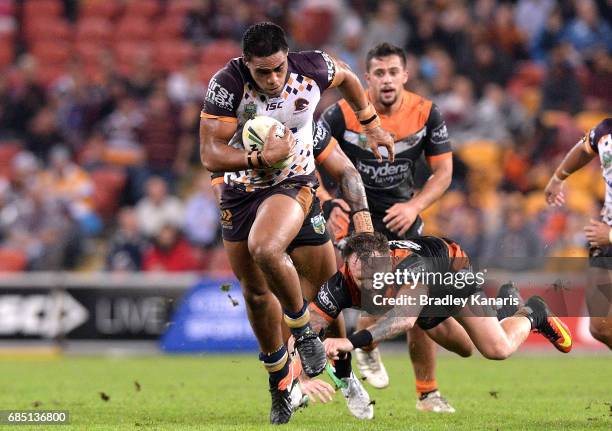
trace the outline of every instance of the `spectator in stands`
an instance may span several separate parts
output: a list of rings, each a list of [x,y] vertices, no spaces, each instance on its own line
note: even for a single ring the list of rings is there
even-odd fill
[[[378,3],[377,11],[366,27],[363,49],[367,51],[372,47],[380,43],[385,42],[398,46],[405,46],[410,34],[410,29],[407,23],[402,18],[398,2],[394,0],[383,0]]]
[[[539,267],[540,259],[543,255],[543,246],[538,232],[530,222],[526,214],[521,195],[508,198],[504,210],[504,223],[500,230],[487,242],[486,256],[489,266],[511,270],[525,270]]]
[[[66,147],[56,146],[50,152],[50,167],[41,174],[41,184],[49,195],[66,207],[71,217],[77,221],[82,233],[89,236],[98,234],[102,228],[102,222],[93,209],[93,183],[86,171],[70,160],[70,153]]]
[[[78,228],[70,218],[61,203],[47,194],[45,189],[37,184],[28,187],[26,193],[15,198],[11,209],[16,215],[7,227],[8,235],[7,242],[9,246],[23,250],[28,258],[28,268],[34,270],[51,270],[74,269],[79,260],[79,253],[82,244],[78,232]]]
[[[170,272],[187,271],[194,271],[200,269],[201,265],[199,261],[197,252],[182,236],[179,230],[174,225],[164,225],[155,239],[153,245],[149,247],[144,256],[143,269],[146,271],[166,271]]]
[[[43,160],[48,160],[48,153],[52,147],[63,142],[63,140],[56,123],[56,112],[51,106],[47,105],[42,107],[33,117],[29,124],[25,137],[27,149]]]
[[[581,110],[582,100],[580,86],[573,66],[570,61],[571,48],[566,44],[561,44],[552,49],[551,58],[549,69],[543,87],[541,110],[545,111],[552,110],[563,111],[574,114]]]
[[[208,173],[201,173],[196,180],[196,189],[189,199],[186,204],[184,229],[187,237],[191,244],[200,248],[207,249],[217,244],[219,237],[219,212],[210,181],[210,177]]]
[[[138,203],[136,209],[138,219],[138,223],[143,233],[150,238],[154,238],[158,236],[163,226],[170,225],[180,228],[184,221],[184,210],[182,202],[177,197],[169,195],[167,186],[165,182],[162,178],[153,176],[146,182],[146,194]]]
[[[532,58],[537,61],[540,62],[546,61],[548,53],[551,49],[559,44],[563,36],[563,18],[560,9],[557,8],[552,10],[546,21],[545,25],[539,33],[534,38],[531,45],[530,53]]]
[[[105,267],[107,271],[120,272],[130,272],[142,270],[143,255],[148,245],[146,238],[142,234],[138,222],[138,218],[135,209],[131,207],[124,207],[119,211],[118,218],[118,228],[110,242],[106,259],[106,263]]]
[[[518,28],[526,35],[529,42],[532,42],[538,36],[545,26],[548,18],[555,6],[555,0],[519,0],[516,6],[514,13],[515,21]]]
[[[197,64],[189,62],[181,70],[171,73],[167,82],[167,93],[172,102],[179,105],[183,105],[188,102],[196,102],[201,103],[205,95],[206,89],[198,74]]]
[[[146,164],[147,176],[153,175],[161,177],[167,182],[170,190],[174,190],[176,178],[186,171],[191,150],[192,141],[181,139],[179,119],[177,110],[173,107],[164,91],[158,90],[148,99],[144,122],[141,127],[140,137],[146,156]]]
[[[601,18],[594,0],[580,0],[575,2],[577,16],[568,23],[564,30],[564,39],[568,41],[584,58],[589,58],[593,53],[595,49],[602,47],[612,52],[612,29],[607,21]]]

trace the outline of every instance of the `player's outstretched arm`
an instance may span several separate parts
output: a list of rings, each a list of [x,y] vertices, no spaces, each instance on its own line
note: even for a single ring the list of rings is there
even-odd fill
[[[335,59],[336,69],[336,78],[334,78],[342,95],[346,100],[354,111],[365,132],[368,143],[377,160],[383,160],[378,147],[385,147],[388,153],[388,157],[392,162],[394,159],[394,141],[390,134],[383,130],[380,124],[380,119],[374,107],[369,102],[365,91],[358,78],[350,69],[346,63]]]
[[[374,231],[369,210],[365,188],[359,173],[350,160],[342,150],[339,145],[335,145],[331,153],[326,158],[321,165],[340,187],[344,200],[350,209],[356,232],[372,232]]]
[[[330,359],[337,359],[340,352],[349,352],[357,348],[365,347],[386,340],[390,339],[405,332],[413,327],[417,319],[421,306],[417,305],[397,305],[386,313],[373,325],[363,330],[357,332],[346,338],[328,338],[324,342],[326,353]],[[416,292],[426,292],[427,288],[421,285],[417,285],[415,290],[406,286],[400,290],[397,296],[410,296],[414,297]]]
[[[592,151],[587,150],[584,139],[582,139],[567,154],[549,181],[544,191],[547,203],[553,206],[560,206],[564,205],[565,201],[563,190],[563,185],[566,178],[576,171],[580,169],[592,160],[597,155]]]

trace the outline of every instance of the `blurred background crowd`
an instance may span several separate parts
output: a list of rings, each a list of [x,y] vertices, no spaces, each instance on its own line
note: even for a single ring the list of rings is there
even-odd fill
[[[454,180],[449,193],[425,213],[426,231],[457,239],[472,256],[585,256],[584,224],[597,217],[605,188],[596,162],[570,178],[566,208],[547,209],[542,191],[557,162],[582,135],[612,111],[612,7],[610,0],[402,0],[166,0],[0,0],[0,270],[228,270],[228,266],[219,239],[218,214],[208,175],[200,166],[198,148],[199,114],[208,79],[232,57],[240,55],[240,37],[251,23],[271,19],[288,30],[292,50],[323,49],[348,63],[362,77],[365,51],[384,40],[407,48],[410,79],[407,88],[434,100],[444,115],[455,150]],[[319,113],[340,96],[328,91],[319,106]]]

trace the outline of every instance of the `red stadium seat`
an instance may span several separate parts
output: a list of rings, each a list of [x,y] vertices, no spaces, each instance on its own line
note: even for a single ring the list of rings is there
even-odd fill
[[[113,26],[111,22],[106,19],[98,17],[86,17],[88,18],[83,18],[78,21],[76,33],[76,42],[91,42],[99,44],[110,44],[113,34]]]
[[[86,0],[79,3],[79,20],[92,17],[107,19],[111,19],[117,15],[121,8],[121,6],[117,0]]]
[[[14,43],[11,38],[3,37],[5,38],[0,38],[0,71],[5,67],[11,65],[14,59],[15,50],[14,49]]]
[[[202,49],[201,58],[201,63],[209,63],[224,64],[233,58],[241,55],[241,47],[236,42],[229,40],[219,40],[210,43]]]
[[[127,42],[122,42],[115,45],[115,51],[118,71],[124,75],[132,73],[136,60],[142,55],[150,55],[152,52],[152,47],[149,43],[136,41],[125,41]]]
[[[329,8],[321,7],[308,7],[302,11],[292,19],[292,24],[293,36],[301,45],[315,47],[327,43],[333,31],[333,24],[334,18],[333,13]]]
[[[117,26],[114,37],[116,42],[131,41],[148,41],[152,39],[155,27],[146,18],[139,16],[124,16]]]
[[[126,4],[125,15],[128,16],[134,16],[150,18],[158,14],[161,9],[160,4],[158,0],[127,0]]]
[[[32,17],[38,16],[53,17],[60,17],[63,13],[63,2],[60,0],[41,0],[31,1],[32,0],[24,2],[23,7],[23,16],[26,20]]]
[[[46,87],[52,86],[57,80],[65,74],[66,70],[65,65],[55,65],[49,64],[40,66],[37,72],[37,81],[42,85]]]
[[[0,141],[0,172],[8,174],[11,170],[11,166],[13,158],[23,149],[19,142],[15,141]]]
[[[24,20],[24,30],[25,36],[28,42],[31,43],[41,40],[49,40],[51,39],[67,41],[72,39],[73,32],[70,23],[60,18],[41,15]]]
[[[110,221],[117,210],[119,205],[119,198],[126,181],[126,174],[121,170],[113,168],[104,168],[95,170],[91,173],[91,177],[94,184],[94,194],[95,210],[105,222]]]
[[[32,53],[43,66],[52,65],[64,65],[73,54],[71,45],[64,42],[51,40],[45,41],[42,40],[37,42],[32,48]]]
[[[164,72],[172,72],[181,69],[185,63],[193,58],[195,54],[195,48],[190,43],[179,40],[171,40],[158,43],[156,47],[156,53],[155,58],[157,67]]]
[[[167,15],[178,15],[183,16],[188,13],[188,12],[197,8],[198,4],[198,0],[174,0],[168,3],[167,10]]]
[[[180,15],[171,15],[164,17],[155,27],[155,31],[154,36],[158,41],[167,40],[181,38],[183,33],[184,25],[184,16]]]
[[[226,63],[216,63],[210,64],[205,62],[201,62],[199,68],[200,80],[205,84],[207,84],[216,72],[222,68]]]
[[[84,64],[97,63],[99,60],[106,47],[102,45],[88,41],[78,41],[75,46],[75,51],[79,58]]]
[[[17,272],[25,270],[27,265],[27,259],[26,254],[22,251],[16,248],[0,247],[0,272]]]

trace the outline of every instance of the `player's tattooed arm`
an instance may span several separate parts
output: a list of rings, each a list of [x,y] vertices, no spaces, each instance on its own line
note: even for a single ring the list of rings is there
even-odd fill
[[[356,232],[372,232],[373,228],[369,211],[366,192],[362,180],[361,176],[350,160],[337,144],[321,165],[339,185],[344,199],[353,214],[353,220]]]
[[[405,312],[402,307],[396,307],[391,310],[376,323],[368,329],[372,336],[372,342],[377,343],[384,340],[390,339],[410,329],[414,324],[416,318],[403,315]]]

